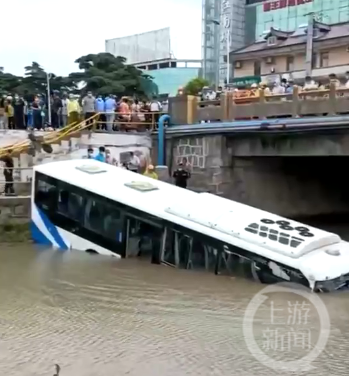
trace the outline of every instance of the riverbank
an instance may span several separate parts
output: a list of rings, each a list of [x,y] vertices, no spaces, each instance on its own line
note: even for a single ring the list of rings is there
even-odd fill
[[[18,243],[23,242],[27,243],[31,241],[30,230],[30,196],[20,196],[22,197],[14,196],[15,197],[0,196],[0,243]]]
[[[31,235],[29,222],[25,223],[16,223],[6,222],[0,224],[0,242],[9,243],[26,243],[31,242]]]

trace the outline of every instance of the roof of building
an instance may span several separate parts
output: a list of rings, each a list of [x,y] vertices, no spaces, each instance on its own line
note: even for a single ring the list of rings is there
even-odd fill
[[[265,35],[264,40],[256,42],[246,47],[231,52],[235,55],[245,54],[246,53],[262,51],[266,49],[270,50],[302,44],[305,44],[307,39],[307,27],[301,27],[293,32],[286,32],[271,28],[269,32]],[[342,23],[329,26],[325,24],[314,22],[314,27],[319,31],[318,35],[313,39],[316,41],[322,41],[345,37],[349,37],[349,23]],[[279,41],[273,46],[267,45],[267,40],[271,36],[275,36]]]

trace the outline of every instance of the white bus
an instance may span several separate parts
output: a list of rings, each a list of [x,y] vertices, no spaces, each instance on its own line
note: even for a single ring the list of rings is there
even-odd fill
[[[332,291],[346,288],[349,281],[349,243],[342,241],[338,235],[307,226],[285,218],[207,193],[196,193],[119,168],[93,160],[84,159],[49,163],[34,167],[34,174],[32,190],[32,236],[34,241],[64,250],[73,249],[123,258],[132,256],[149,257],[150,262],[188,269],[204,269],[219,274],[234,274],[239,270],[264,283],[287,281],[303,284],[316,291]]]

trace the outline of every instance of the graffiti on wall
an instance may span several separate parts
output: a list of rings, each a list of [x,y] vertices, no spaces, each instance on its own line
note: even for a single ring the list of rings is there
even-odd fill
[[[177,144],[174,150],[174,160],[177,164],[183,160],[183,158],[186,158],[193,168],[200,168],[202,169],[206,167],[206,159],[208,155],[208,144],[206,138],[202,137],[196,137],[198,138],[192,137],[194,138],[183,138],[179,139]]]

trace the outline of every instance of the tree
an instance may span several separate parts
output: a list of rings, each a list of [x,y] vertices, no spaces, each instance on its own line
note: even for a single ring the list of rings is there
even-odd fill
[[[209,86],[209,82],[206,79],[198,77],[189,81],[184,88],[184,92],[188,95],[193,95],[195,96],[199,94],[205,86]]]
[[[113,94],[120,96],[139,96],[137,97],[156,95],[158,90],[151,77],[133,66],[126,64],[126,59],[122,57],[115,57],[108,53],[84,55],[75,61],[79,64],[79,68],[83,71],[72,73],[68,77],[57,76],[50,72],[50,86],[51,92],[55,90],[79,93],[83,94],[89,90],[102,95]],[[32,64],[25,67],[25,73],[23,77],[13,75],[5,72],[4,68],[0,67],[0,93],[11,94],[17,93],[23,95],[30,94],[30,96],[40,93],[47,93],[47,74],[38,62],[32,62]],[[77,89],[82,84],[82,90]]]
[[[9,73],[5,73],[3,69],[1,69],[0,72],[0,92],[9,93],[11,93],[14,89],[18,87],[20,83],[20,78]]]
[[[126,59],[120,56],[116,57],[109,53],[101,53],[99,54],[91,54],[83,56],[76,60],[82,72],[72,73],[68,76],[76,82],[80,81],[85,83],[83,90],[84,92],[89,91],[104,95],[113,94],[130,96],[134,95],[141,96],[146,95],[147,85],[152,82],[150,76],[146,75],[136,67],[126,64]]]

